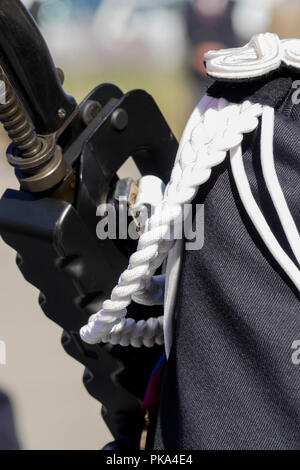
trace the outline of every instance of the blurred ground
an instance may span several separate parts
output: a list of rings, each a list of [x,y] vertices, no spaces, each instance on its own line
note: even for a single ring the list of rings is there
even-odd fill
[[[46,318],[37,303],[38,291],[24,281],[15,264],[15,253],[0,240],[0,293],[1,305],[0,340],[5,340],[7,348],[7,366],[0,366],[0,384],[13,400],[18,430],[23,448],[28,449],[99,449],[112,439],[100,415],[100,405],[85,390],[81,382],[83,367],[65,354],[60,344],[61,329]],[[113,68],[108,70],[100,67],[87,70],[74,69],[66,71],[65,88],[79,101],[95,86],[104,81],[112,81],[126,91],[137,87],[145,89],[155,97],[174,131],[179,137],[191,106],[191,100],[187,89],[185,75],[180,70],[171,74],[160,74],[150,70],[138,71]],[[12,170],[6,161],[5,152],[7,140],[2,130],[0,136],[1,155],[0,162],[0,194],[7,188],[17,188],[17,183]]]

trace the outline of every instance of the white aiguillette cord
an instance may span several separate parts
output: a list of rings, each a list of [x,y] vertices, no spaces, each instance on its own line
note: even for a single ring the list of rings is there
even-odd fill
[[[149,276],[166,257],[169,250],[174,245],[174,239],[166,243],[165,234],[169,232],[169,225],[173,223],[182,217],[184,204],[190,203],[194,198],[200,186],[209,180],[213,168],[224,161],[228,151],[234,149],[234,153],[240,148],[244,134],[255,130],[263,109],[260,104],[253,104],[246,102],[240,105],[232,104],[223,99],[215,99],[205,96],[192,116],[192,126],[189,122],[181,144],[170,181],[166,189],[163,201],[157,208],[155,214],[149,219],[145,229],[140,238],[137,252],[131,256],[128,268],[121,276],[117,286],[112,292],[111,299],[104,302],[102,310],[90,318],[88,325],[82,328],[81,335],[82,339],[91,344],[102,342],[108,342],[125,346],[130,344],[135,347],[145,346],[150,347],[156,344],[162,344],[164,339],[163,328],[163,317],[137,321],[126,317],[128,307],[135,295],[142,302],[143,292],[148,291],[146,297],[149,305]],[[155,282],[160,290],[162,287],[153,277],[150,286],[155,304]],[[295,273],[289,270],[293,277]]]
[[[158,305],[162,300],[164,278],[154,276],[157,269],[164,261],[175,241],[167,238],[176,224],[183,223],[184,205],[192,202],[200,186],[209,180],[214,167],[223,163],[229,150],[233,174],[241,199],[248,214],[267,248],[295,285],[300,291],[300,272],[297,266],[283,250],[265,219],[253,196],[245,170],[242,155],[242,143],[244,134],[254,131],[259,123],[258,117],[262,117],[261,158],[264,178],[283,228],[296,259],[300,263],[299,233],[288,207],[277,177],[273,153],[274,109],[247,101],[239,105],[230,103],[222,98],[218,99],[205,96],[194,111],[183,134],[169,184],[166,188],[163,199],[157,206],[155,212],[147,221],[139,240],[137,250],[130,258],[128,268],[123,272],[111,294],[111,298],[105,301],[101,310],[90,318],[88,324],[82,328],[80,333],[82,340],[90,344],[103,342],[138,347],[145,346],[150,347],[164,342],[163,317],[137,321],[127,317],[127,308],[133,300],[148,305]],[[248,44],[242,48],[209,52],[205,55],[208,74],[217,78],[233,80],[263,76],[279,68],[284,64],[300,70],[300,40],[294,39],[280,40],[276,34],[267,33],[254,36]]]
[[[274,258],[283,269],[292,281],[296,287],[300,290],[300,272],[298,268],[282,248],[269,226],[252,193],[245,169],[242,156],[242,147],[239,145],[230,150],[230,157],[232,170],[235,182],[242,202],[257,231],[270,252]],[[290,213],[277,177],[274,164],[273,147],[274,110],[264,105],[262,116],[261,151],[261,158],[264,177],[273,202],[285,232],[293,250],[295,256],[299,255],[299,235],[294,221]]]
[[[275,114],[273,108],[264,105],[262,119],[261,146],[261,161],[264,179],[269,192],[279,217],[281,223],[292,250],[300,266],[300,238],[298,230],[294,220],[289,209],[279,181],[277,175],[275,167],[273,147]]]

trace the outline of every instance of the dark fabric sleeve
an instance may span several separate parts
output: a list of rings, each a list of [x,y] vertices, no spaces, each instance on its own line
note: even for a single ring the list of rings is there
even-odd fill
[[[200,189],[194,203],[205,203],[205,243],[202,251],[185,251],[177,303],[177,319],[173,345],[164,377],[160,411],[156,432],[155,449],[198,449],[239,450],[258,449],[279,450],[300,448],[300,397],[299,366],[292,362],[292,343],[300,338],[300,323],[299,294],[266,249],[243,208],[232,177],[228,158],[223,165],[213,170],[213,178]],[[290,209],[297,225],[300,229],[299,106],[290,106],[290,96],[286,94],[286,99],[277,103],[274,141],[276,170]],[[243,154],[245,166],[254,196],[282,246],[290,255],[290,250],[262,178],[259,154],[259,130],[244,139]]]
[[[6,395],[0,392],[0,450],[19,450],[19,445],[15,429],[12,409],[9,400]]]

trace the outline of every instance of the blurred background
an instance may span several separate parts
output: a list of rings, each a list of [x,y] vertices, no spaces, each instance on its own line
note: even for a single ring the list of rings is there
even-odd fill
[[[125,91],[135,88],[143,88],[153,95],[174,132],[179,139],[186,120],[210,83],[206,77],[203,65],[203,55],[207,50],[244,45],[253,34],[268,31],[275,32],[281,37],[300,37],[300,0],[107,0],[50,0],[38,1],[24,0],[44,34],[57,65],[65,71],[66,79],[64,88],[80,101],[100,82],[113,82]],[[23,449],[99,449],[112,438],[100,417],[100,405],[88,395],[81,383],[82,367],[64,353],[60,345],[61,330],[42,314],[37,303],[38,292],[23,280],[15,264],[15,253],[0,242],[0,293],[1,303],[0,340],[5,341],[7,349],[7,365],[0,365],[0,388],[9,396],[12,403],[19,442]],[[0,145],[3,156],[0,160],[0,189],[2,194],[7,187],[17,188],[17,182],[4,156],[7,144],[6,135],[0,130]],[[1,444],[1,425],[0,421],[0,448],[4,446],[4,436]]]

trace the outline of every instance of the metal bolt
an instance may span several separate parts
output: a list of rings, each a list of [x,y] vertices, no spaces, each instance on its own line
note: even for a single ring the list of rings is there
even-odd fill
[[[65,109],[64,108],[60,108],[58,111],[58,117],[61,119],[65,119],[67,114]]]
[[[86,125],[87,125],[100,113],[102,108],[101,104],[97,101],[92,100],[88,100],[85,104],[81,114],[83,120]]]
[[[123,109],[121,108],[119,108],[115,110],[112,115],[111,122],[115,129],[121,131],[125,129],[127,127],[128,123],[128,116],[127,112]]]

